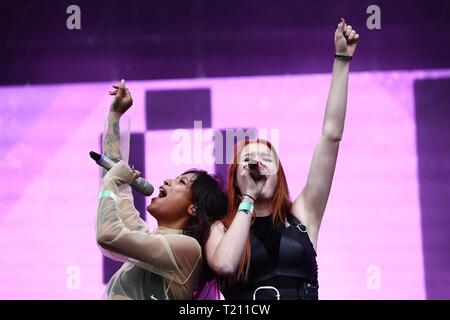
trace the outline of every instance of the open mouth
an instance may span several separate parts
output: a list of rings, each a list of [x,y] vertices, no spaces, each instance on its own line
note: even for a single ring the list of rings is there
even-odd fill
[[[162,187],[159,188],[159,193],[158,198],[163,198],[167,196],[167,191]]]

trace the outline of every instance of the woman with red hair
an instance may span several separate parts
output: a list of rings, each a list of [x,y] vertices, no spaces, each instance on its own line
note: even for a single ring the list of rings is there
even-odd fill
[[[281,163],[274,147],[267,141],[261,139],[253,140],[245,139],[235,146],[233,161],[229,168],[228,177],[228,212],[224,219],[213,224],[205,249],[209,265],[221,278],[221,289],[225,298],[246,300],[259,299],[318,299],[318,282],[316,252],[319,230],[331,187],[341,138],[343,132],[347,98],[349,63],[354,53],[359,36],[342,18],[335,32],[335,58],[333,66],[331,87],[326,108],[322,134],[315,149],[307,181],[305,187],[293,202],[290,199],[287,181]]]

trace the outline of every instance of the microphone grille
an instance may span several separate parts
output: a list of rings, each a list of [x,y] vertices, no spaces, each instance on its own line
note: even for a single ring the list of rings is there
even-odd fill
[[[101,159],[101,155],[93,151],[90,151],[89,154],[91,158],[97,162],[98,161]]]

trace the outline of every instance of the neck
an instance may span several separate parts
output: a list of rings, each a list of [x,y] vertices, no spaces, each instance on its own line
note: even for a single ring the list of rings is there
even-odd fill
[[[270,202],[265,200],[261,201],[259,201],[257,200],[254,204],[254,211],[256,216],[258,217],[262,217],[270,215]]]
[[[173,229],[183,230],[186,225],[185,221],[178,220],[178,221],[173,222],[161,221],[157,221],[158,225],[158,227],[161,227]]]

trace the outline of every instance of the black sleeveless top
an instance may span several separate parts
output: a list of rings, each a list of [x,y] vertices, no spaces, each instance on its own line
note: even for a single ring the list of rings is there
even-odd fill
[[[256,217],[251,229],[251,253],[248,280],[235,283],[232,287],[224,285],[221,291],[226,299],[240,299],[251,300],[256,289],[269,286],[274,287],[281,292],[278,298],[285,299],[317,299],[318,280],[318,270],[316,258],[316,253],[307,233],[306,227],[290,213],[287,217],[288,227],[284,224],[273,225],[271,216],[263,217]]]

